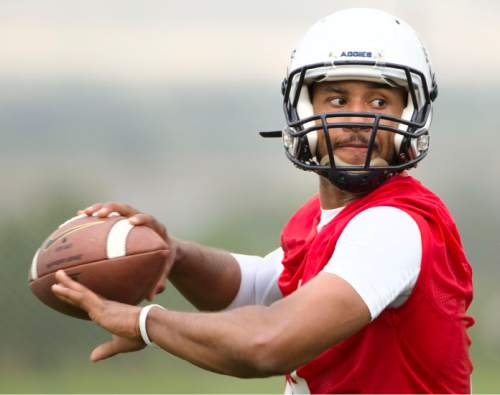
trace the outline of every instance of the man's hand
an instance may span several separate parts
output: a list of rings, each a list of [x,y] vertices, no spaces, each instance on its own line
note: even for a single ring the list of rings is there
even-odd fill
[[[57,297],[64,301],[80,308],[86,311],[91,319],[104,329],[113,334],[112,340],[102,344],[92,351],[90,358],[93,362],[108,358],[119,353],[131,352],[140,350],[146,346],[142,339],[138,327],[139,316],[141,308],[107,300],[96,294],[81,284],[73,280],[63,271],[59,270],[56,274],[56,280],[60,283],[52,285],[52,290]]]
[[[153,300],[156,294],[162,293],[165,289],[165,282],[175,260],[176,254],[176,247],[175,240],[169,237],[166,227],[149,214],[141,212],[125,203],[113,202],[108,202],[106,203],[96,203],[83,210],[79,210],[77,214],[95,215],[102,218],[109,216],[111,212],[116,212],[125,217],[128,217],[131,224],[137,226],[146,226],[152,229],[165,240],[169,248],[170,252],[165,263],[165,268],[156,286],[147,297],[149,301]]]
[[[220,310],[229,305],[236,295],[240,287],[241,275],[238,263],[234,257],[228,252],[204,246],[191,242],[182,241],[169,236],[166,228],[151,215],[140,212],[127,204],[114,202],[96,203],[83,210],[78,211],[79,215],[83,214],[91,216],[106,217],[114,211],[129,219],[130,223],[134,225],[142,225],[150,227],[166,241],[169,251],[162,275],[156,285],[147,297],[150,301],[154,299],[155,295],[164,291],[167,277],[186,299],[199,309],[214,311]]]

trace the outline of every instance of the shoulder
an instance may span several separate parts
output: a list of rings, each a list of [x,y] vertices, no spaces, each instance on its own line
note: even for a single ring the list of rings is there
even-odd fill
[[[381,229],[386,229],[392,233],[396,232],[398,228],[403,229],[409,227],[414,227],[416,223],[412,216],[403,209],[393,206],[374,206],[361,211],[354,216],[344,230],[344,232],[350,228],[355,227],[369,228],[374,227]]]
[[[406,300],[420,272],[422,252],[422,244],[420,230],[414,219],[405,211],[395,207],[387,206],[378,206],[366,209],[354,216],[341,233],[332,256],[323,271],[335,274],[347,281],[358,293],[367,305],[373,318],[377,317],[384,309],[401,298],[400,302]]]
[[[351,249],[351,246],[362,245],[371,250],[382,247],[387,253],[390,251],[399,251],[410,248],[413,249],[420,248],[421,244],[421,233],[420,228],[417,222],[409,213],[402,209],[391,206],[376,206],[365,209],[356,214],[347,224],[342,231],[338,239],[336,249]]]

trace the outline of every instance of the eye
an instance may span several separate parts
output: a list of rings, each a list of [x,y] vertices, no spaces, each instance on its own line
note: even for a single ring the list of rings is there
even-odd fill
[[[343,97],[333,97],[328,99],[329,103],[330,103],[334,106],[338,107],[346,105],[347,102],[345,98]]]
[[[379,98],[372,100],[371,103],[375,108],[383,108],[387,105],[386,100]]]

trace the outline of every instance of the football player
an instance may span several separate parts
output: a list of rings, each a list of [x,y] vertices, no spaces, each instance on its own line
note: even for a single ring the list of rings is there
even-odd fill
[[[53,290],[63,300],[84,308],[95,322],[113,334],[113,340],[97,347],[90,356],[94,362],[123,352],[136,351],[153,342],[165,350],[209,370],[239,377],[263,377],[285,373],[287,393],[470,393],[471,362],[468,353],[470,341],[466,331],[474,322],[466,313],[472,298],[472,273],[452,217],[439,198],[406,172],[426,156],[429,148],[429,130],[437,86],[427,52],[413,29],[404,20],[374,9],[350,9],[331,14],[311,27],[293,52],[282,88],[286,123],[283,131],[261,133],[266,137],[282,136],[286,155],[297,167],[319,174],[319,193],[306,202],[291,218],[282,231],[280,247],[264,257],[235,254],[176,239],[154,217],[120,203],[95,204],[82,212],[104,217],[115,211],[130,218],[131,224],[151,226],[166,240],[171,250],[162,279],[150,297],[163,290],[166,276],[189,301],[205,312],[187,313],[168,310],[157,305],[129,306],[105,300],[59,271]]]

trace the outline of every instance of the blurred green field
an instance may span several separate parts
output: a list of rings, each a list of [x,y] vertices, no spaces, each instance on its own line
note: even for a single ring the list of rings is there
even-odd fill
[[[96,364],[84,361],[75,362],[73,357],[57,368],[49,366],[33,370],[3,368],[0,374],[0,393],[7,393],[284,393],[284,380],[281,376],[265,379],[237,379],[204,371],[171,356],[162,354],[160,350],[146,351],[147,356],[137,355],[122,356]],[[498,393],[500,386],[500,378],[498,366],[492,361],[477,361],[472,381],[474,393]]]
[[[477,364],[472,378],[472,393],[499,393],[500,389],[500,368],[496,362],[492,361],[484,362],[480,361]]]
[[[26,367],[8,367],[4,366],[0,373],[0,393],[7,393],[282,393],[284,388],[284,377],[279,377],[264,379],[239,379],[207,372],[174,357],[164,353],[160,350],[148,350],[132,355],[122,355],[109,360],[94,364],[83,359],[77,362],[74,356],[70,357],[60,366],[46,366],[35,369],[26,369]]]

